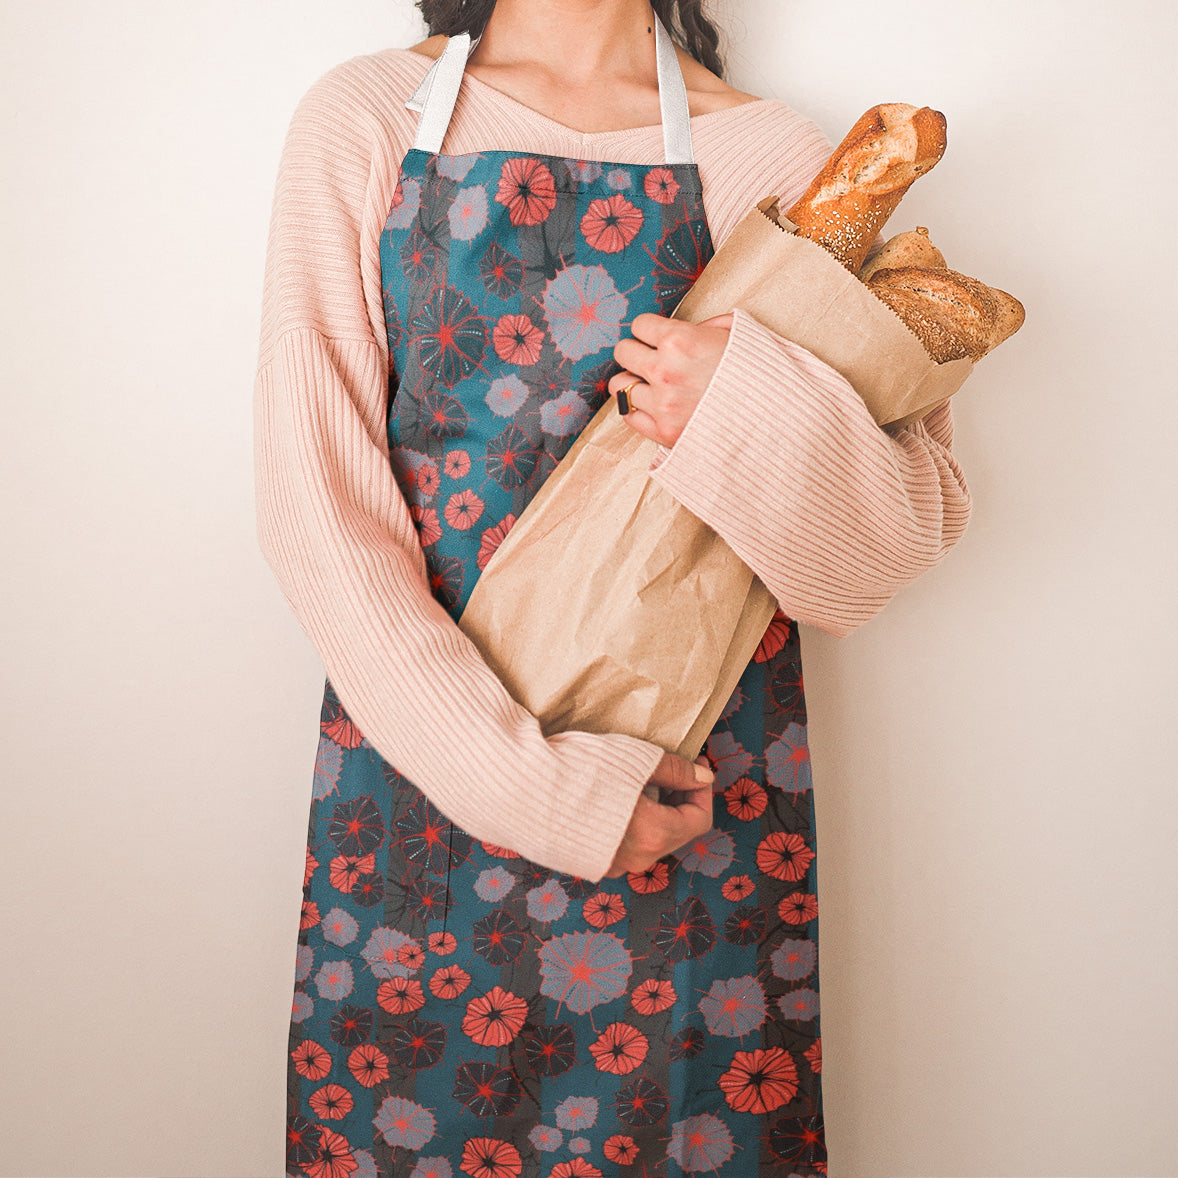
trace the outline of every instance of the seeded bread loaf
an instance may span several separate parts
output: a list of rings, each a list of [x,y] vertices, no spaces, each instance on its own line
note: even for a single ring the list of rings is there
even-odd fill
[[[798,226],[799,234],[827,248],[852,274],[859,271],[873,242],[913,181],[936,165],[946,148],[946,120],[940,112],[907,104],[880,104],[863,114],[787,216]]]
[[[906,267],[877,270],[867,284],[868,288],[898,315],[920,340],[934,361],[941,363],[966,357],[975,362],[1019,329],[1026,317],[1022,304],[1012,296],[968,276],[946,268],[932,269]]]

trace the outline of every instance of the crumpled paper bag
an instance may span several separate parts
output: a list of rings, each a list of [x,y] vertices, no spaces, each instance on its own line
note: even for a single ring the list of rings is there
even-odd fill
[[[694,759],[752,657],[777,607],[773,596],[721,538],[648,477],[658,446],[629,429],[610,400],[596,415],[506,536],[479,579],[459,623],[518,702],[539,718],[546,734],[569,730],[629,734]],[[740,308],[774,332],[810,350],[846,377],[880,425],[914,420],[957,391],[973,366],[967,359],[937,366],[902,321],[821,247],[796,236],[770,196],[749,213],[724,242],[674,315],[693,323]]]

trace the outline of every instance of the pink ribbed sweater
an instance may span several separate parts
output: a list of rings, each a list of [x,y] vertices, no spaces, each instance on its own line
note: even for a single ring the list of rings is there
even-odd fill
[[[340,65],[312,88],[294,115],[280,168],[268,254],[256,403],[257,486],[260,542],[300,622],[320,652],[340,699],[373,746],[464,830],[546,866],[596,880],[608,869],[637,797],[663,750],[635,738],[570,732],[544,739],[534,718],[516,704],[428,590],[417,534],[389,467],[385,429],[388,366],[378,241],[418,116],[403,106],[430,63],[411,51],[391,50]],[[961,535],[969,514],[969,494],[952,453],[952,421],[948,404],[917,425],[892,433],[877,428],[848,382],[822,362],[738,312],[724,357],[685,433],[651,473],[657,482],[723,536],[769,587],[789,616],[841,636],[870,618],[903,586],[938,561]],[[718,245],[757,198],[779,192],[788,207],[822,165],[830,147],[816,126],[779,102],[763,100],[693,118],[693,134],[711,232]],[[468,75],[443,150],[449,154],[501,149],[628,163],[662,162],[661,128],[582,134],[545,118]]]

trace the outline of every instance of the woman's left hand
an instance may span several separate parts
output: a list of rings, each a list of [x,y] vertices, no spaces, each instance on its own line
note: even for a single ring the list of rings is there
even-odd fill
[[[670,448],[678,440],[712,378],[727,345],[733,318],[730,313],[695,324],[646,313],[637,316],[631,325],[632,337],[619,342],[614,349],[614,359],[626,370],[610,379],[609,392],[614,395],[632,385],[629,391],[630,412],[625,415],[626,422],[640,434]]]

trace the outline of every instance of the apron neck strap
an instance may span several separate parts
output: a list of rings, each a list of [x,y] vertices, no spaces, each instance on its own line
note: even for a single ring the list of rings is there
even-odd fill
[[[468,59],[478,42],[467,33],[449,37],[446,48],[426,73],[417,89],[406,104],[406,108],[421,112],[413,148],[433,154],[439,153],[453,114]],[[655,19],[656,57],[666,164],[694,164],[687,91],[673,42],[656,14]]]

